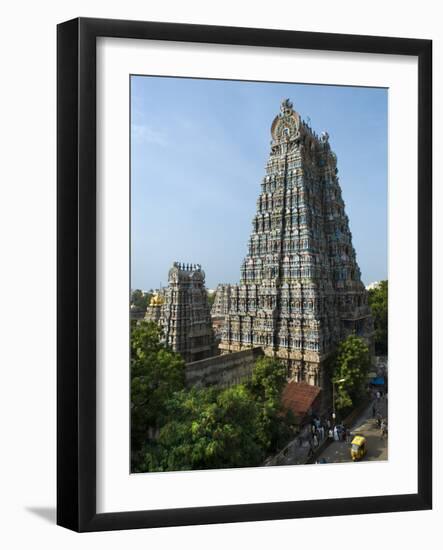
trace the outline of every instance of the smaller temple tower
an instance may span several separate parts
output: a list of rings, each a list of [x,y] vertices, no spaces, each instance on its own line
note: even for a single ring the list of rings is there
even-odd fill
[[[231,284],[218,284],[216,291],[214,302],[211,311],[211,316],[216,318],[220,317],[224,317],[228,315],[230,308],[230,304]]]
[[[164,291],[163,302],[160,307],[161,312],[160,321],[164,334],[166,343],[176,352],[180,353],[187,363],[211,357],[214,353],[214,338],[209,307],[205,285],[205,274],[199,264],[184,264],[175,261],[168,275],[168,286]]]

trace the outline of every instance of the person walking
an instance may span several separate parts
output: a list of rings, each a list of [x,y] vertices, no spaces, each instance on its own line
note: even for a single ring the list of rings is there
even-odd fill
[[[339,441],[339,433],[337,427],[338,426],[335,426],[333,432],[333,436],[335,441]]]
[[[376,419],[377,421],[377,426],[380,430],[381,426],[381,419],[382,421],[380,413],[377,413]]]

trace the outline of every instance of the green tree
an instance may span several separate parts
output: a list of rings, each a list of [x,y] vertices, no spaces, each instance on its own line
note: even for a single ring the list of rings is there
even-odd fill
[[[134,304],[138,309],[145,311],[154,293],[151,291],[144,293],[141,289],[136,289],[131,292],[131,304]]]
[[[383,280],[374,288],[369,290],[368,295],[368,302],[371,308],[372,315],[374,320],[375,338],[375,351],[377,355],[387,355],[388,351],[388,280]]]
[[[156,466],[164,470],[185,470],[252,466],[261,464],[265,456],[264,451],[257,437],[258,430],[259,412],[257,405],[244,385],[240,384],[224,390],[210,389],[193,389],[176,394],[169,404],[169,415],[170,421],[161,428],[157,442],[163,452],[156,456],[157,462]]]
[[[252,379],[249,385],[252,394],[260,407],[259,436],[263,446],[268,452],[274,452],[280,447],[286,443],[291,434],[291,427],[294,422],[294,417],[290,412],[284,413],[281,403],[281,398],[282,392],[287,382],[287,377],[286,368],[281,362],[274,358],[267,357],[263,357],[256,362],[253,372]]]
[[[159,409],[162,419],[155,439],[145,439],[133,462],[133,471],[165,471],[254,466],[262,464],[265,457],[287,442],[291,434],[289,419],[282,412],[280,403],[281,393],[286,381],[285,367],[275,360],[267,358],[257,361],[251,382],[247,384],[239,384],[226,389],[220,389],[215,387],[183,389],[171,392]]]
[[[215,291],[211,292],[207,291],[207,299],[209,307],[212,308],[213,305],[215,300],[216,294],[216,292]]]
[[[150,437],[150,434],[155,433],[165,420],[166,411],[165,405],[174,393],[183,389],[185,381],[185,365],[181,356],[173,352],[160,341],[160,330],[155,323],[145,321],[131,324],[131,449],[136,454]]]
[[[333,371],[332,374],[332,379],[335,384],[335,405],[338,410],[348,409],[357,403],[364,396],[370,364],[370,355],[368,347],[362,339],[352,333],[343,341],[339,345],[335,356],[332,362]]]

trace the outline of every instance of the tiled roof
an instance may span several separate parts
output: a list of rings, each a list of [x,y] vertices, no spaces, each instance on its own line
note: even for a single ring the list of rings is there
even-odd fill
[[[282,394],[282,402],[284,409],[292,411],[296,416],[303,416],[307,414],[312,407],[315,401],[321,392],[321,387],[310,385],[304,382],[297,383],[292,381],[290,381],[285,387]]]

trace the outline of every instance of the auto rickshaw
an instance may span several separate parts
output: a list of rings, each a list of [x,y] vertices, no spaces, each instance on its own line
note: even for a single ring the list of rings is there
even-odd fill
[[[366,438],[362,436],[358,435],[353,438],[351,445],[350,451],[352,460],[355,461],[362,459],[366,455],[367,449],[366,442]]]

